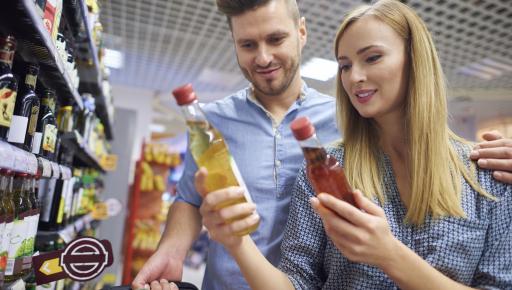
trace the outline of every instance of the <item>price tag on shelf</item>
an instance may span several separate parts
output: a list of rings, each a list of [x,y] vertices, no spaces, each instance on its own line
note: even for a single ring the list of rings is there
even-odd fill
[[[61,165],[59,165],[61,174],[61,179],[66,180],[70,179],[72,177],[71,175],[71,171],[68,167]]]
[[[18,148],[14,147],[12,147],[13,151],[14,159],[13,171],[14,170],[18,172],[27,172],[27,156],[26,156],[24,151]]]
[[[48,178],[52,177],[52,169],[50,161],[47,160],[43,158],[39,157],[40,162],[41,160],[42,168],[42,177],[44,177]]]
[[[72,241],[75,237],[76,236],[74,227],[71,225],[63,229],[64,230],[59,231],[59,236],[63,239],[66,244]]]
[[[28,168],[27,172],[32,175],[34,175],[37,173],[38,169],[38,161],[36,156],[32,154],[28,153],[27,152],[27,157],[28,161],[27,166],[28,164]]]
[[[5,142],[1,141],[0,142],[0,167],[3,168],[11,169],[14,167],[15,157],[13,153],[13,150],[11,145]]]
[[[52,178],[60,178],[60,168],[58,164],[54,162],[49,162],[51,163],[52,171]]]

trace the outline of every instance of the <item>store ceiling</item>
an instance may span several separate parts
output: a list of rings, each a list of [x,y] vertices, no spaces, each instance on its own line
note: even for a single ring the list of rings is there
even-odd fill
[[[112,69],[111,80],[113,84],[146,88],[157,91],[166,96],[172,88],[187,82],[192,82],[201,95],[202,100],[213,100],[244,87],[247,82],[240,73],[236,60],[229,30],[224,17],[216,11],[215,0],[101,0],[101,18],[104,28],[106,47],[124,52],[124,68],[117,70]],[[512,6],[510,0],[410,0],[406,3],[413,7],[427,23],[434,37],[450,87],[462,95],[477,91],[483,96],[489,91],[509,92],[512,87]],[[354,6],[369,1],[343,0],[298,0],[301,11],[308,21],[308,43],[303,53],[304,62],[316,56],[333,60],[332,43],[337,28],[347,10]],[[332,92],[333,81],[322,82],[305,79],[310,85],[326,92]],[[481,76],[468,76],[476,72]]]

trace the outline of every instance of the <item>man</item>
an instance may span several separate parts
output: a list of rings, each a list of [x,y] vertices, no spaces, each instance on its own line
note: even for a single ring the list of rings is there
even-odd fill
[[[295,178],[304,157],[289,128],[290,122],[299,116],[308,116],[314,124],[320,139],[326,143],[339,139],[340,135],[336,128],[334,99],[307,87],[300,77],[301,51],[307,40],[307,33],[304,18],[300,18],[296,0],[217,0],[218,9],[227,16],[234,42],[238,63],[244,75],[250,82],[251,86],[227,98],[205,105],[203,109],[212,124],[222,132],[255,204],[261,221],[258,230],[250,235],[268,260],[276,266],[280,258],[280,245],[287,218],[290,195]],[[178,198],[169,211],[167,226],[156,252],[147,262],[133,282],[132,288],[137,289],[149,284],[155,289],[170,289],[170,284],[159,279],[181,280],[183,262],[188,250],[200,231],[202,223],[199,209],[202,199],[194,187],[194,175],[198,167],[187,152],[184,174],[178,185]],[[210,290],[249,289],[235,262],[220,244],[210,242],[207,265],[202,288]],[[504,151],[504,139],[483,144],[481,153],[480,158],[492,157]],[[512,164],[501,161],[496,168],[510,171]],[[500,137],[492,135],[491,140]],[[506,172],[502,172],[502,176],[508,176]]]

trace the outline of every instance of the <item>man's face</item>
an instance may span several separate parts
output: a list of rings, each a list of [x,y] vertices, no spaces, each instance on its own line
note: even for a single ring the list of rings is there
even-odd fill
[[[301,51],[306,41],[306,32],[304,19],[297,26],[284,0],[272,1],[265,5],[231,18],[232,31],[238,62],[243,74],[253,85],[257,92],[269,96],[279,95],[285,92],[297,75],[300,62]]]

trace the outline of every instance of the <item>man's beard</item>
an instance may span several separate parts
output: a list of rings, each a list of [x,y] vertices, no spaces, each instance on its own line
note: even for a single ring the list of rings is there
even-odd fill
[[[239,65],[242,72],[247,80],[250,81],[256,91],[268,96],[274,96],[279,95],[285,92],[293,81],[295,77],[298,72],[299,64],[298,59],[300,59],[300,55],[296,58],[292,58],[290,65],[286,67],[281,64],[280,70],[283,70],[283,74],[282,80],[276,79],[269,81],[261,80],[257,79],[253,79],[249,73],[248,70]],[[274,83],[278,81],[280,83]]]

